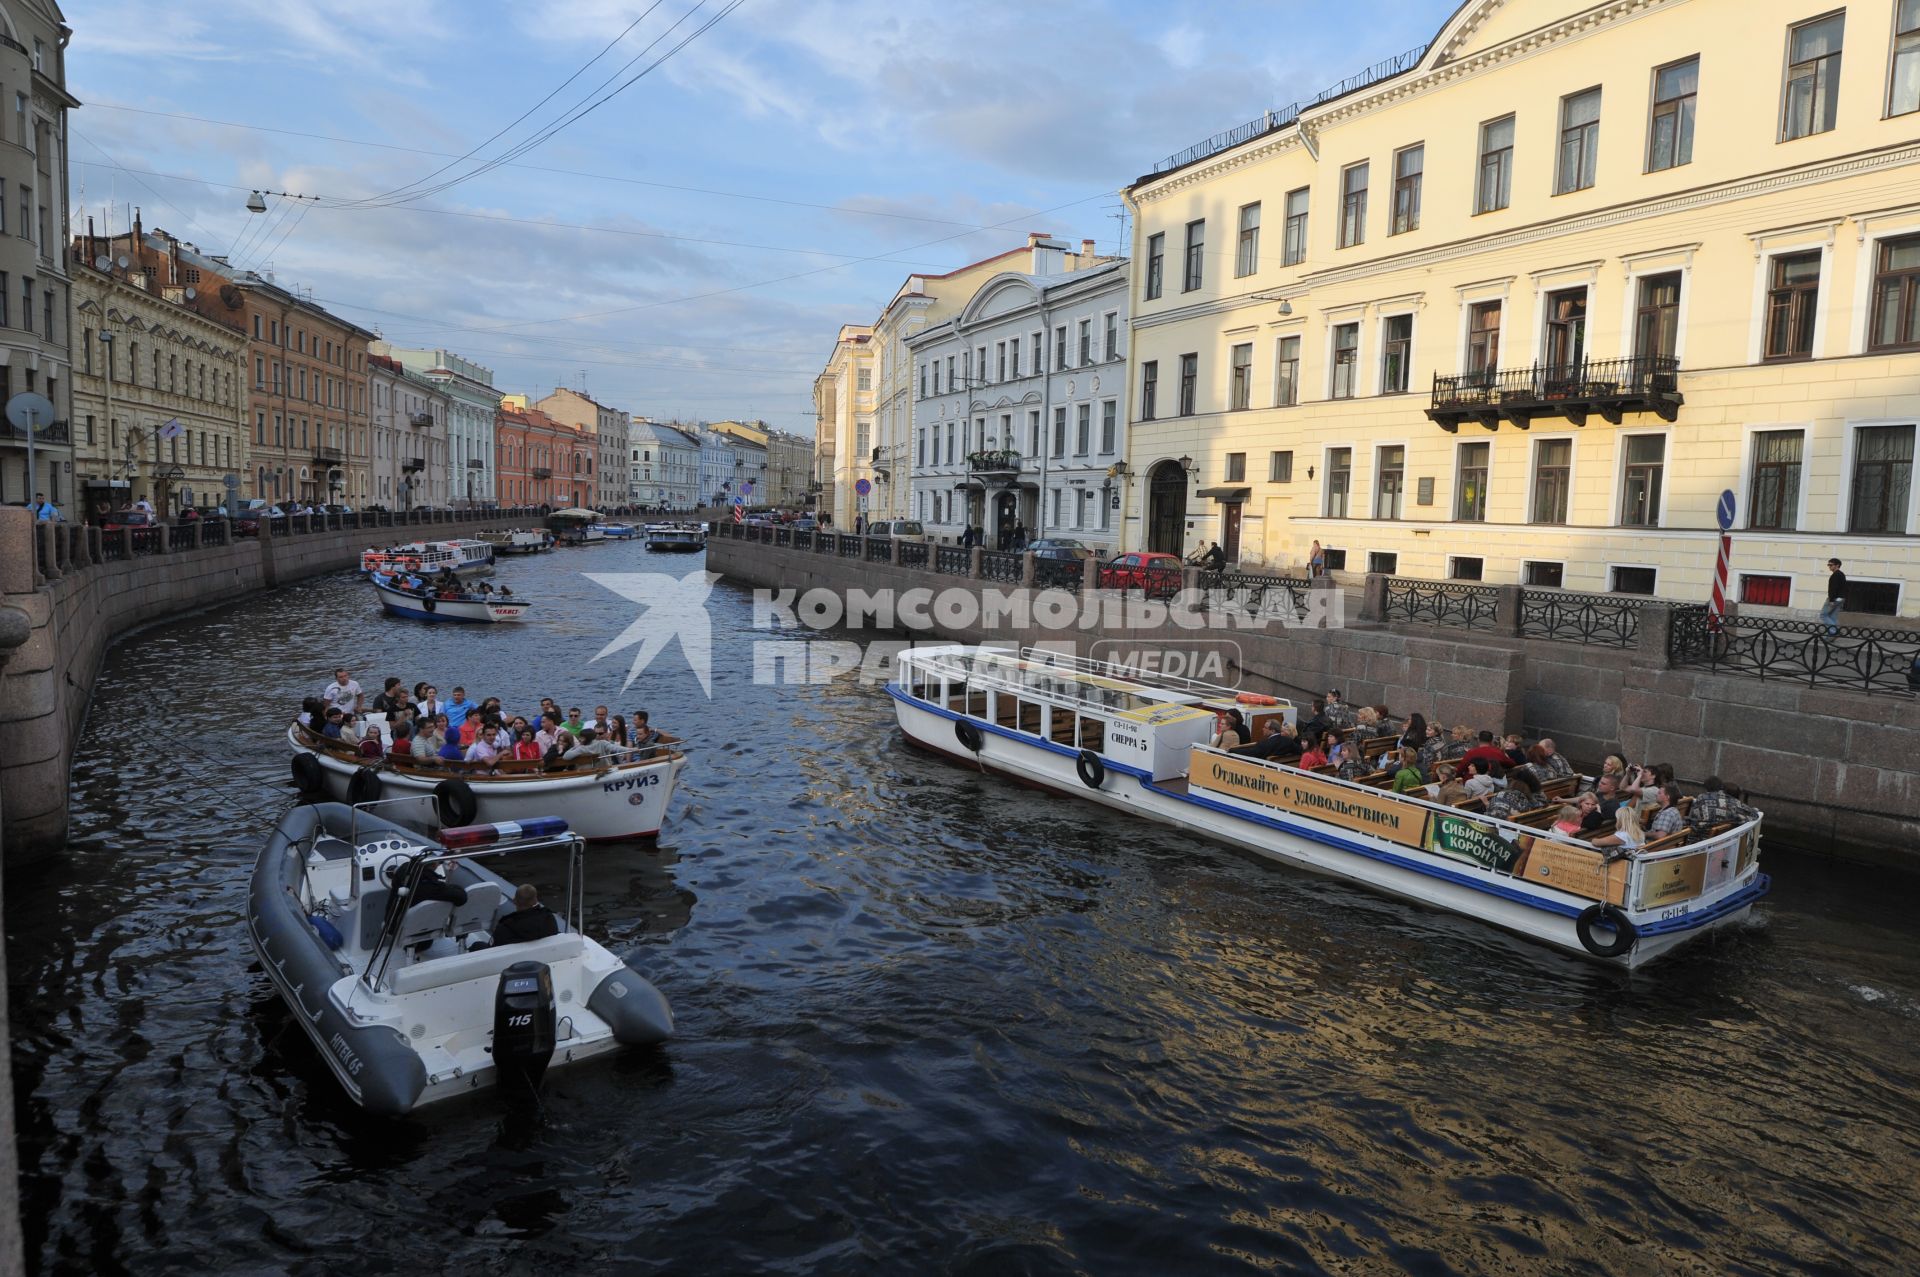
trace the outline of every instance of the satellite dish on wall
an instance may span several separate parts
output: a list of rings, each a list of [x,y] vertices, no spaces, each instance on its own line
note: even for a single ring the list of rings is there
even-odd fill
[[[191,301],[195,300],[198,294],[196,289],[192,287],[186,287],[184,295],[187,301]]]
[[[110,270],[112,266],[112,260],[109,256],[101,255],[95,258],[93,263],[96,269],[104,272]]]
[[[54,421],[55,408],[51,401],[44,396],[33,392],[23,392],[12,396],[5,407],[5,416],[9,423],[17,429],[35,434]]]
[[[131,262],[127,255],[123,254],[117,257],[116,261],[118,266],[123,269],[127,268]]]

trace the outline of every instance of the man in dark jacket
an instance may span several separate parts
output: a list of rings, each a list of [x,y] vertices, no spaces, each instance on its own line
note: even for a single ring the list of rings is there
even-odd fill
[[[516,910],[500,919],[492,929],[492,947],[532,941],[560,934],[559,918],[539,902],[537,887],[527,882],[516,889],[514,899]]]
[[[1830,573],[1825,602],[1821,610],[1819,619],[1824,625],[1829,636],[1837,635],[1839,615],[1845,600],[1847,583],[1847,578],[1843,571],[1841,561],[1835,558],[1828,560]]]

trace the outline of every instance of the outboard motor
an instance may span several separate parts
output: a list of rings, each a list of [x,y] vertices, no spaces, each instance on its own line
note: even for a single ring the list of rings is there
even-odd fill
[[[493,1034],[493,1053],[499,1087],[504,1091],[537,1092],[556,1046],[556,1011],[550,968],[540,961],[521,961],[506,968],[499,977],[496,994]]]

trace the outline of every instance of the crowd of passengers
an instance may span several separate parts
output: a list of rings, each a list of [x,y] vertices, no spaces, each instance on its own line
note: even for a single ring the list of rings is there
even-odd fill
[[[1450,728],[1414,712],[1402,720],[1382,706],[1348,706],[1337,689],[1312,701],[1312,718],[1295,726],[1271,714],[1263,739],[1253,741],[1240,711],[1226,712],[1213,744],[1232,752],[1356,780],[1366,779],[1398,793],[1418,794],[1452,806],[1471,806],[1497,819],[1514,820],[1555,805],[1544,791],[1555,782],[1575,778],[1575,786],[1560,801],[1549,825],[1555,832],[1603,846],[1637,847],[1676,834],[1700,835],[1720,825],[1743,823],[1759,815],[1740,789],[1713,775],[1688,803],[1669,764],[1630,765],[1618,754],[1608,754],[1597,777],[1580,774],[1549,737],[1526,746],[1521,737],[1457,724]]]
[[[454,687],[451,698],[442,698],[433,684],[420,680],[409,690],[400,677],[386,677],[382,691],[367,702],[361,687],[343,667],[317,696],[304,699],[299,724],[327,738],[339,740],[364,758],[407,757],[417,763],[491,774],[504,762],[535,762],[552,769],[599,765],[602,761],[645,754],[654,747],[678,743],[679,739],[651,725],[647,710],[634,710],[630,716],[610,715],[606,705],[597,706],[589,720],[578,706],[562,711],[552,698],[543,698],[531,716],[506,712],[499,697],[489,696],[477,703],[469,699],[463,687]],[[387,729],[384,739],[376,720],[383,718]]]

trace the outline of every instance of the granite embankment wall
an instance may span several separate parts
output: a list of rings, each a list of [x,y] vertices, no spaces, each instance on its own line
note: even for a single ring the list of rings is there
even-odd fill
[[[1350,703],[1385,703],[1399,713],[1419,709],[1431,719],[1552,737],[1565,753],[1591,771],[1608,751],[1639,761],[1672,763],[1682,784],[1694,787],[1716,774],[1751,791],[1768,815],[1770,831],[1794,843],[1852,858],[1920,867],[1920,711],[1909,697],[1820,688],[1668,667],[1668,607],[1652,603],[1641,609],[1636,646],[1617,648],[1423,625],[1385,624],[1363,618],[1382,615],[1375,596],[1349,609],[1343,628],[1193,629],[1149,619],[1142,600],[1101,591],[1101,621],[1088,629],[952,623],[954,615],[930,608],[931,625],[914,636],[967,642],[1074,643],[1081,654],[1105,655],[1115,650],[1189,649],[1231,639],[1243,687],[1299,698],[1339,686]],[[723,537],[709,541],[708,568],[727,577],[781,590],[911,590],[1014,591],[1016,585]],[[1500,600],[1504,616],[1518,614],[1518,592]],[[1386,584],[1376,577],[1368,582],[1370,594]]]
[[[56,852],[65,842],[69,767],[103,653],[111,642],[133,629],[327,571],[352,567],[367,546],[420,537],[464,536],[507,520],[503,512],[425,524],[361,525],[356,515],[293,523],[298,529],[246,538],[223,537],[224,530],[186,529],[175,546],[172,528],[148,543],[154,552],[137,552],[131,535],[65,525],[36,525],[25,509],[0,508],[0,857],[13,866]]]

